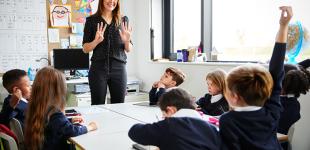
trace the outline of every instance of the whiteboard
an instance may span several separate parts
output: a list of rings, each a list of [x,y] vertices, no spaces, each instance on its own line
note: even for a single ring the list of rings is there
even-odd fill
[[[16,68],[26,70],[30,67],[33,68],[39,68],[47,65],[47,61],[43,60],[39,62],[34,61],[43,57],[48,58],[47,28],[46,11],[46,0],[0,0],[0,66],[0,74],[8,70]]]

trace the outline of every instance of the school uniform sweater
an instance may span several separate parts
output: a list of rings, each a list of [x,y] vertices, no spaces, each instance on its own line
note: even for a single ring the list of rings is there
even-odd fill
[[[196,103],[201,109],[201,110],[203,113],[208,115],[215,116],[221,115],[225,112],[229,110],[229,107],[227,102],[224,96],[220,95],[217,95],[222,97],[218,100],[212,103],[212,95],[211,95],[207,93],[204,97],[200,98]]]
[[[214,126],[201,119],[201,115],[197,111],[189,109],[180,109],[174,116],[152,124],[136,124],[130,128],[128,135],[131,139],[136,142],[140,144],[147,145],[153,145],[158,147],[162,150],[216,150],[220,149],[221,142],[220,139],[219,134]]]
[[[164,88],[153,88],[153,86],[149,93],[149,99],[150,105],[157,105],[157,103],[159,99],[159,98],[162,94],[166,93],[166,89]]]
[[[51,115],[49,120],[46,125],[44,132],[44,142],[43,149],[45,150],[66,149],[70,149],[70,145],[66,143],[68,142],[67,141],[70,137],[74,137],[83,134],[87,133],[87,129],[86,126],[76,125],[72,124],[63,113],[59,111]]]
[[[269,70],[274,80],[274,84],[271,96],[266,102],[264,106],[258,109],[253,110],[249,111],[231,111],[222,115],[220,119],[220,134],[224,143],[227,147],[227,149],[232,149],[237,150],[241,149],[252,150],[272,150],[281,149],[281,148],[276,136],[277,130],[278,122],[280,118],[280,113],[281,109],[280,98],[281,86],[284,75],[283,63],[285,54],[286,44],[284,43],[276,43],[274,49],[271,60],[270,59]]]
[[[15,108],[15,109],[10,106],[11,95],[9,95],[5,98],[0,115],[0,123],[3,124],[4,124],[9,127],[9,123],[12,118],[16,118],[20,123],[23,129],[24,125],[24,122],[26,113],[25,111],[28,105],[28,101],[22,98],[19,102]]]
[[[287,134],[290,127],[301,118],[300,111],[300,104],[296,97],[293,97],[281,96],[281,102],[283,109],[282,109],[280,118],[278,128],[278,132],[283,134]]]

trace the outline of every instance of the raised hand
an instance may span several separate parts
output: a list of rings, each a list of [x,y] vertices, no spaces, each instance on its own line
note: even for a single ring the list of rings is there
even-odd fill
[[[10,106],[13,108],[15,108],[18,104],[22,97],[22,91],[17,87],[13,87],[13,91],[12,96],[10,102]]]
[[[281,15],[280,22],[279,20],[280,25],[286,26],[288,25],[290,20],[291,20],[292,16],[293,16],[292,7],[288,6],[283,6],[279,8],[282,12],[281,11]]]
[[[119,32],[121,39],[124,43],[126,42],[130,42],[131,38],[132,28],[133,27],[129,26],[130,25],[126,22],[122,22],[121,25],[121,30]]]
[[[104,33],[106,29],[107,25],[103,26],[103,22],[97,24],[97,29],[94,41],[97,43],[99,43],[103,41],[104,39]]]

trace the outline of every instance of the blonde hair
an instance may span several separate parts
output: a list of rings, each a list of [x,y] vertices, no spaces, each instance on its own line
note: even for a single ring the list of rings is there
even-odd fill
[[[38,71],[35,78],[32,88],[31,99],[27,111],[25,129],[25,144],[28,149],[35,150],[42,149],[44,138],[44,130],[46,123],[48,123],[50,116],[54,113],[58,111],[63,111],[65,106],[66,86],[64,75],[59,71],[51,67],[46,67]]]
[[[226,72],[224,70],[220,69],[217,69],[213,71],[208,73],[206,77],[206,80],[210,80],[218,87],[221,92],[223,92],[224,89],[226,85],[226,80],[225,82],[226,76]]]
[[[260,65],[243,65],[245,66],[240,66],[233,69],[228,75],[226,79],[226,82],[228,90],[233,93],[238,95],[239,96],[244,100],[247,105],[256,106],[263,106],[266,100],[270,97],[272,90],[273,84],[273,80],[271,75],[267,69]],[[225,90],[224,91],[226,94]]]
[[[121,23],[120,7],[120,0],[117,0],[117,4],[115,8],[112,12],[112,15],[114,22],[115,20],[116,26],[119,26]],[[103,10],[104,12],[104,6],[103,4],[104,0],[99,0],[99,2],[97,10],[97,12],[93,15],[100,16],[101,18],[102,14]]]

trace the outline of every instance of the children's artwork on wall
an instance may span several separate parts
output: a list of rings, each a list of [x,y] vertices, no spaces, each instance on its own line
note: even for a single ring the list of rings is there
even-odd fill
[[[75,19],[77,20],[76,21],[80,23],[85,23],[86,20],[85,17],[79,17]]]
[[[71,22],[71,5],[51,5],[50,8],[50,16],[51,26],[54,27],[69,27]]]
[[[79,3],[77,11],[85,15],[86,16],[92,15],[94,13],[92,9],[92,5],[94,5],[91,3],[97,3],[95,2],[99,0],[77,0],[75,1],[77,6],[77,1],[81,2]]]
[[[67,0],[62,0],[62,4],[64,4],[64,6],[67,2]]]

